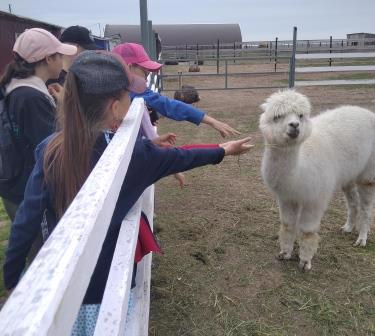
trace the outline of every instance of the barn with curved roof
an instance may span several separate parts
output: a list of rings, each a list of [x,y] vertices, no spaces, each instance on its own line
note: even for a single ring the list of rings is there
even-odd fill
[[[239,24],[171,24],[157,25],[153,25],[153,30],[158,33],[161,40],[162,46],[195,45],[195,44],[204,45],[208,45],[215,44],[218,40],[222,43],[227,43],[242,42],[242,36]],[[105,30],[105,37],[111,37],[116,35],[120,36],[122,42],[130,42],[141,43],[141,35],[139,25],[106,25]]]

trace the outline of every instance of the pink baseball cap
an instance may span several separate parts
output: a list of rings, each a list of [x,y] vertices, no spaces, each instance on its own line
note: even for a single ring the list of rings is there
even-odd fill
[[[38,28],[26,29],[22,34],[20,34],[15,43],[12,51],[16,53],[28,63],[33,63],[42,60],[46,57],[53,54],[58,53],[65,55],[75,55],[77,52],[77,48],[72,45],[61,43],[54,35],[47,31],[43,29]]]
[[[158,71],[162,66],[162,64],[151,60],[142,45],[134,43],[125,43],[117,46],[111,51],[116,54],[122,57],[122,58],[128,65],[133,64],[139,65],[149,71],[154,72]]]

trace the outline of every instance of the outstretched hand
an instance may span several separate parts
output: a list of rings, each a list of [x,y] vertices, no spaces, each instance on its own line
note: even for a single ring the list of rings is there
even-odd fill
[[[185,175],[182,173],[178,173],[174,174],[174,176],[177,180],[179,183],[180,188],[182,189],[184,188],[186,184],[185,179]]]
[[[240,155],[245,153],[249,151],[254,145],[249,144],[251,137],[247,137],[241,140],[231,141],[218,145],[221,147],[225,150],[225,155]]]
[[[152,140],[153,143],[159,146],[164,147],[168,147],[173,146],[175,145],[177,136],[173,133],[166,133]]]
[[[203,122],[209,125],[218,131],[221,135],[221,136],[225,138],[225,137],[233,135],[240,135],[241,133],[227,124],[209,116],[205,115],[205,116],[202,121]]]

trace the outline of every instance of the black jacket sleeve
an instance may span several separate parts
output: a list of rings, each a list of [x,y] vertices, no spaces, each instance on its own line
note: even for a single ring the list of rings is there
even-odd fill
[[[198,167],[210,164],[217,164],[221,162],[225,153],[224,149],[220,147],[216,148],[200,148],[192,149],[164,148],[154,145],[151,141],[145,140],[141,140],[136,143],[129,166],[120,194],[122,205],[122,214],[119,216],[125,215],[133,205],[145,189],[160,179],[166,176]]]

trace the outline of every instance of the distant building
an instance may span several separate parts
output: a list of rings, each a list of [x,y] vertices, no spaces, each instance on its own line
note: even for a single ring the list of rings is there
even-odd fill
[[[153,30],[159,35],[162,47],[168,46],[203,45],[211,45],[216,44],[218,39],[222,43],[227,43],[242,42],[242,36],[239,24],[168,24],[163,25],[153,25]],[[122,43],[129,42],[140,43],[141,41],[140,25],[106,25],[105,30],[105,37],[119,36]]]
[[[375,44],[375,34],[369,33],[350,33],[352,34],[347,34],[347,46],[354,46],[359,47],[374,46]]]
[[[2,73],[5,67],[13,58],[13,54],[12,52],[13,46],[18,35],[22,33],[25,29],[32,28],[42,28],[49,31],[56,36],[59,37],[62,29],[60,26],[48,23],[43,22],[29,18],[19,16],[8,13],[9,12],[0,11],[0,74]]]
[[[13,58],[12,50],[16,39],[25,29],[34,28],[42,28],[49,31],[58,38],[59,38],[64,28],[60,26],[36,20],[31,18],[23,17],[5,12],[0,10],[0,74],[4,71],[5,67]],[[93,36],[96,45],[98,49],[106,50],[110,50],[111,43],[113,43],[112,39],[101,37]]]

